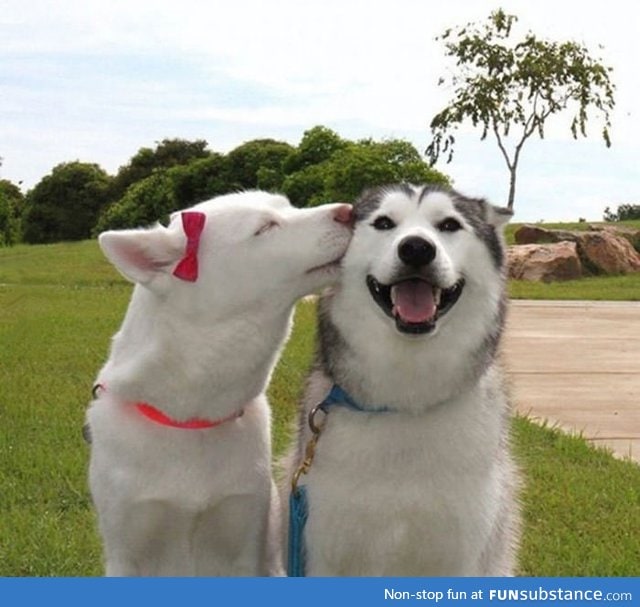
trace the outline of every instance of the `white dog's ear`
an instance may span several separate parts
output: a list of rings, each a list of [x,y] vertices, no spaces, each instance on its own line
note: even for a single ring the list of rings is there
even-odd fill
[[[99,244],[104,254],[109,260],[129,281],[146,284],[160,273],[164,272],[181,258],[184,248],[184,237],[177,232],[158,225],[149,229],[107,231],[99,235]]]
[[[513,216],[513,212],[509,209],[488,204],[486,206],[486,222],[497,228],[500,228],[507,224]]]

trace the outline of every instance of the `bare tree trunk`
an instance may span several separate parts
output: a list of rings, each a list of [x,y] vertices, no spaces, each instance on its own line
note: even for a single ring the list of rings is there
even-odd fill
[[[520,152],[525,140],[529,136],[526,132],[516,147],[514,153],[513,162],[510,158],[499,131],[497,120],[493,119],[493,129],[497,142],[499,148],[502,154],[509,171],[510,177],[510,182],[507,208],[511,211],[513,210],[515,195],[516,173]]]
[[[516,166],[514,165],[509,167],[510,177],[510,181],[507,207],[511,212],[513,209],[515,197],[516,179]]]

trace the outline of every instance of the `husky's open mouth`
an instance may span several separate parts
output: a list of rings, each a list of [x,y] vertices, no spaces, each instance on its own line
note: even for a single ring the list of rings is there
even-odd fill
[[[433,285],[420,277],[411,277],[386,286],[379,282],[372,276],[367,275],[367,285],[374,300],[387,315],[395,320],[396,326],[399,332],[414,334],[430,333],[435,327],[437,320],[449,311],[455,304],[461,295],[464,285],[464,280],[460,279],[455,285],[447,289],[442,289]]]

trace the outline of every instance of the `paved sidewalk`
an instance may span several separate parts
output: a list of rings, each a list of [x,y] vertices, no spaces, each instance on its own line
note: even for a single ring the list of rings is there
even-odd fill
[[[595,445],[608,447],[621,457],[630,457],[640,463],[640,302],[598,302],[512,301],[504,341],[504,360],[512,385],[512,391],[517,410],[533,418],[545,419],[569,432],[580,432]]]

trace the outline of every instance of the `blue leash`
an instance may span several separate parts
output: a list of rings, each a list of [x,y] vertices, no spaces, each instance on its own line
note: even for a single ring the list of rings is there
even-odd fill
[[[301,475],[307,473],[311,466],[315,453],[315,448],[324,425],[315,424],[315,415],[319,409],[327,414],[332,406],[341,406],[359,412],[377,413],[390,411],[388,407],[374,408],[364,408],[354,401],[339,385],[334,384],[325,399],[313,408],[309,414],[308,422],[312,433],[312,437],[306,446],[304,459],[294,475],[289,501],[289,531],[288,554],[288,577],[304,577],[306,569],[306,551],[304,531],[308,517],[308,501],[306,487],[298,484]]]
[[[291,491],[289,501],[289,531],[288,554],[288,564],[287,575],[290,577],[305,577],[305,553],[304,530],[308,516],[308,507],[306,486],[300,486]]]

